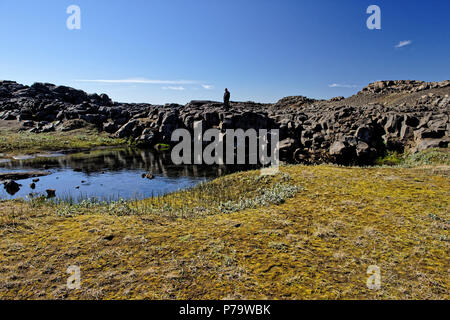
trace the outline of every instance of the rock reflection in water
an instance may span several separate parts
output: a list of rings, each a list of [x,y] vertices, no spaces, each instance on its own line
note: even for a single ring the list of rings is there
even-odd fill
[[[20,187],[22,186],[14,181],[9,180],[2,183],[4,184],[4,188],[9,195],[13,196],[20,191]]]
[[[250,169],[246,166],[218,166],[174,165],[171,160],[170,152],[159,152],[151,150],[128,148],[119,148],[117,149],[100,149],[57,157],[50,157],[46,158],[36,157],[25,160],[15,160],[5,163],[0,163],[0,172],[36,169],[44,169],[52,172],[51,176],[43,177],[40,182],[35,184],[36,191],[29,187],[33,181],[21,180],[22,188],[12,197],[0,192],[0,199],[26,197],[30,191],[45,194],[45,190],[56,189],[58,197],[74,200],[89,197],[95,197],[102,200],[108,200],[122,198],[142,198],[174,191],[193,186],[203,181],[234,172]],[[142,179],[143,174],[151,174],[155,179]]]

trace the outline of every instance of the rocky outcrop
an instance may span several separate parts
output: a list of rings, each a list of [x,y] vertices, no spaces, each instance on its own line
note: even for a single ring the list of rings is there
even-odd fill
[[[439,82],[429,82],[410,80],[400,80],[398,81],[378,81],[373,83],[362,89],[361,93],[373,93],[382,94],[399,93],[397,92],[406,93],[412,93],[432,89],[450,87],[450,80]]]
[[[157,105],[143,104],[128,104],[112,102],[107,95],[87,94],[82,91],[62,86],[38,83],[28,87],[9,81],[0,81],[0,119],[20,122],[23,130],[34,132],[69,131],[91,124],[115,137],[131,139],[141,146],[151,146],[162,143],[170,144],[171,133],[180,127],[193,131],[194,122],[201,121],[203,130],[211,128],[225,129],[280,129],[280,153],[283,160],[306,163],[332,162],[346,164],[368,164],[387,150],[398,150],[410,149],[417,151],[432,147],[448,147],[449,140],[450,81],[428,83],[419,81],[382,81],[371,84],[354,96],[348,98],[338,97],[327,101],[310,99],[301,96],[284,98],[275,104],[262,104],[251,102],[232,102],[230,110],[225,111],[219,101],[193,101],[184,106],[176,104]]]
[[[317,101],[317,100],[302,96],[291,96],[280,99],[275,105],[276,108],[293,107],[300,107],[302,106],[311,104]]]

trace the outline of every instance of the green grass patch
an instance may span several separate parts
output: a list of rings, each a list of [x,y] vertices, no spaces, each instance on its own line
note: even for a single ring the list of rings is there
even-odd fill
[[[450,165],[450,149],[448,148],[446,149],[431,149],[427,150],[414,154],[410,154],[406,155],[403,159],[402,164],[408,166],[417,166],[440,165]]]
[[[0,129],[0,152],[13,155],[26,153],[29,154],[40,152],[51,151],[87,149],[103,146],[116,146],[126,144],[126,140],[122,139],[111,138],[105,132],[100,132],[96,129],[91,127],[79,129],[68,132],[62,132],[42,133],[38,134],[26,132],[15,132],[11,130]]]
[[[396,152],[389,152],[383,157],[378,158],[375,164],[379,166],[393,166],[412,167],[419,166],[442,165],[450,165],[450,148],[445,148],[443,149],[430,149],[426,150],[416,153],[411,153],[407,152],[403,154]]]
[[[397,152],[389,152],[383,157],[381,157],[377,159],[375,164],[379,166],[392,166],[399,165],[401,164],[403,159],[403,155]]]

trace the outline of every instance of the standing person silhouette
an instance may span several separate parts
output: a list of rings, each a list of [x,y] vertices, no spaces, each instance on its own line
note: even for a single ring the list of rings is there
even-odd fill
[[[230,95],[230,93],[227,88],[225,88],[224,99],[224,107],[225,111],[228,111],[229,107]]]

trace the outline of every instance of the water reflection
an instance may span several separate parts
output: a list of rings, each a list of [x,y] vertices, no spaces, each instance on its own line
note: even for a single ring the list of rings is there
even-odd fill
[[[21,185],[13,181],[8,181],[4,183],[4,188],[8,194],[13,196],[19,192],[21,187]]]
[[[234,172],[249,169],[249,166],[219,166],[175,165],[171,162],[170,152],[159,152],[151,150],[128,148],[121,148],[117,149],[101,149],[66,155],[41,155],[33,157],[21,157],[0,163],[0,172],[42,169],[52,172],[50,176],[42,177],[36,184],[30,179],[20,181],[22,188],[14,194],[8,194],[5,189],[0,191],[0,199],[22,198],[27,197],[31,193],[44,194],[49,189],[55,189],[57,198],[69,199],[75,201],[89,197],[93,197],[103,200],[115,200],[119,198],[143,198],[158,194],[162,194],[193,186],[203,181]],[[150,173],[154,176],[153,180],[142,178],[144,173]]]

